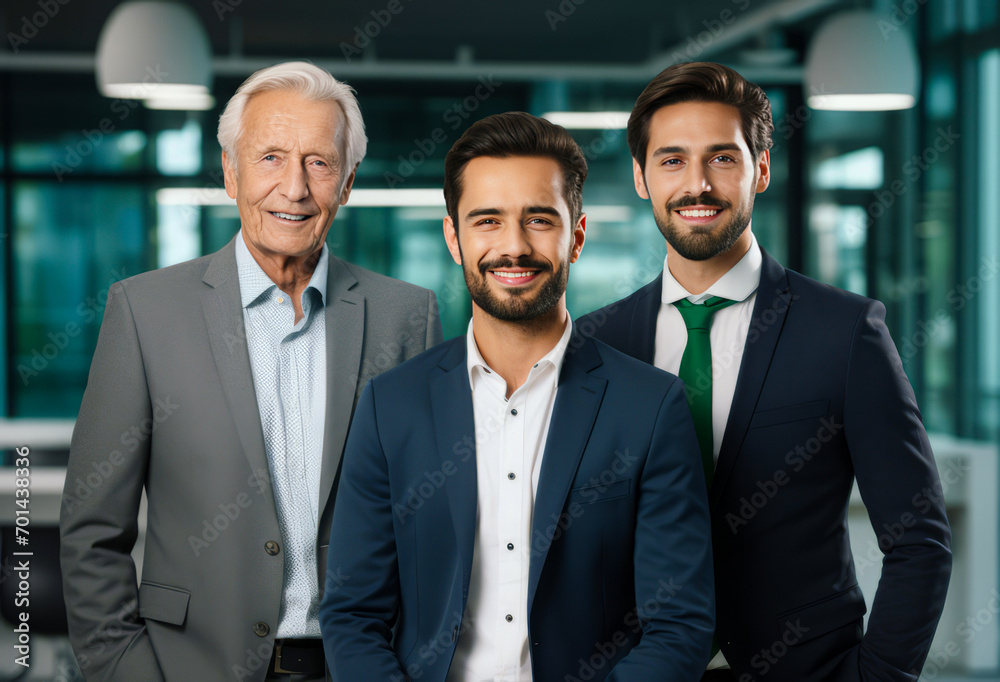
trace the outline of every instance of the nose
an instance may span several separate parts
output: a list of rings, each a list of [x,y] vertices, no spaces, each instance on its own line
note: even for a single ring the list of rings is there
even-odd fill
[[[712,190],[705,167],[701,164],[697,163],[692,163],[688,166],[684,181],[684,192],[695,197],[708,192]]]
[[[514,259],[524,256],[529,255],[533,250],[527,236],[527,227],[515,222],[504,227],[500,232],[497,248],[501,255]]]
[[[293,162],[287,164],[283,171],[280,187],[281,194],[289,200],[295,202],[302,201],[310,195],[307,171],[302,164]]]

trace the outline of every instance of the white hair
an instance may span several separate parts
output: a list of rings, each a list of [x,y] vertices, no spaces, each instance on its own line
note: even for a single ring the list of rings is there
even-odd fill
[[[284,62],[258,71],[250,76],[237,90],[220,117],[217,137],[221,147],[234,164],[237,156],[237,145],[243,131],[243,114],[247,104],[254,95],[273,90],[292,90],[307,100],[318,102],[331,101],[337,103],[344,115],[344,121],[336,133],[336,141],[343,158],[341,171],[346,179],[365,156],[367,143],[362,116],[353,89],[345,83],[338,81],[327,71],[307,62]]]

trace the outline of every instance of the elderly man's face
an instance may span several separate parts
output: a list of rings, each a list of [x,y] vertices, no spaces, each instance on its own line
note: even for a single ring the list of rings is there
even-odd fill
[[[235,163],[222,153],[227,194],[236,200],[248,248],[259,258],[289,257],[306,259],[320,251],[339,206],[347,203],[354,177],[353,171],[345,180],[341,152],[336,141],[338,127],[343,123],[343,113],[336,102],[312,102],[289,90],[273,90],[252,96],[243,113],[243,132],[238,144]]]

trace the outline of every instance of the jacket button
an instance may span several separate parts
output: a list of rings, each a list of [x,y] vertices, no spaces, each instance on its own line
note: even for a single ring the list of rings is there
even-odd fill
[[[262,622],[257,622],[252,627],[253,631],[256,635],[260,637],[266,637],[269,633],[269,627],[266,623]]]
[[[278,554],[280,550],[278,543],[274,541],[267,541],[265,544],[265,550],[268,555],[274,556]]]

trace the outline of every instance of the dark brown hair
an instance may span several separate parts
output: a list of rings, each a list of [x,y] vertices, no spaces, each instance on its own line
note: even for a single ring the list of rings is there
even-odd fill
[[[716,102],[732,106],[739,110],[744,138],[755,161],[772,145],[773,124],[770,103],[762,89],[730,68],[711,62],[693,62],[670,66],[658,74],[638,97],[628,122],[627,139],[631,153],[644,172],[649,138],[650,119],[662,107],[683,102]]]
[[[447,210],[457,229],[458,223],[458,205],[462,190],[462,174],[466,165],[472,160],[479,157],[508,158],[518,156],[542,157],[553,158],[563,171],[563,191],[574,225],[582,213],[582,188],[587,175],[587,162],[579,146],[564,128],[548,121],[523,112],[507,112],[490,116],[475,123],[454,143],[445,158],[444,194]]]

